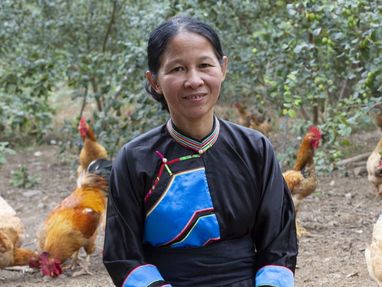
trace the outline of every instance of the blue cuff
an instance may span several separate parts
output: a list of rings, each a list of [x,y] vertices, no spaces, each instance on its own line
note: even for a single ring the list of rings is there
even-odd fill
[[[261,286],[268,285],[274,287],[294,287],[294,279],[293,272],[287,268],[282,266],[268,265],[258,270],[256,277],[256,283],[255,287],[259,287]]]
[[[146,287],[155,282],[160,281],[164,281],[164,280],[158,270],[155,266],[150,264],[145,264],[147,265],[141,265],[132,270],[126,278],[122,286],[123,287]],[[163,286],[171,286],[167,284]]]

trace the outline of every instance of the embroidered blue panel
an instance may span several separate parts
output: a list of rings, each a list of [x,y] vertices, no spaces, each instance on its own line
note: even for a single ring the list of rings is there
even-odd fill
[[[213,211],[213,207],[211,197],[209,191],[204,167],[203,168],[183,172],[173,175],[165,191],[155,205],[149,212],[146,218],[144,234],[144,242],[149,243],[154,246],[165,245],[167,244],[173,247],[201,246],[210,240],[215,240],[220,238],[220,230],[216,216]]]
[[[136,268],[128,275],[123,284],[122,287],[146,287],[153,283],[154,282],[158,281],[163,280],[163,279],[157,268],[153,265],[149,264],[145,265],[141,265]]]
[[[256,287],[261,286],[284,287],[294,287],[294,277],[292,271],[287,268],[282,266],[269,265],[264,267],[259,270],[258,271],[256,275]]]

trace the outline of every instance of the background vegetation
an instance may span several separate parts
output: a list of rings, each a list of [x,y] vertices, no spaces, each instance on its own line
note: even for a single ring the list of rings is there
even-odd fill
[[[324,166],[342,156],[340,148],[348,143],[346,137],[370,120],[369,112],[382,101],[382,7],[378,0],[317,0],[304,1],[260,0],[204,1],[192,0],[136,1],[124,0],[102,1],[80,0],[73,1],[55,0],[1,0],[0,5],[0,128],[0,165],[14,144],[27,140],[43,141],[53,131],[59,91],[67,88],[73,102],[77,102],[73,116],[66,118],[65,124],[59,134],[63,147],[73,146],[78,139],[76,128],[80,116],[87,107],[92,107],[92,122],[100,140],[112,154],[125,142],[140,133],[164,121],[167,115],[144,91],[144,73],[146,69],[146,45],[149,32],[163,20],[179,13],[191,15],[208,22],[218,30],[223,42],[225,53],[229,56],[230,66],[220,105],[229,107],[234,101],[239,101],[256,110],[284,120],[280,129],[300,136],[309,124],[317,124],[325,133],[325,153],[322,149],[320,163]],[[292,150],[284,149],[279,158],[284,162]],[[229,113],[223,116],[230,118]]]

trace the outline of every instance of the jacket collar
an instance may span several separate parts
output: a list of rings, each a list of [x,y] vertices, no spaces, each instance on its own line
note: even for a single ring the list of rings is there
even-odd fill
[[[214,144],[218,138],[220,130],[220,124],[218,119],[214,116],[214,124],[212,132],[201,141],[194,139],[183,134],[178,130],[170,119],[168,121],[166,125],[168,131],[174,140],[180,144],[197,152],[200,154],[202,154]]]

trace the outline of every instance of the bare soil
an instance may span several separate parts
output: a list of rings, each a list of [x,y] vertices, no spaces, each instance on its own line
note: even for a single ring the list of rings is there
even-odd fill
[[[298,217],[305,228],[309,231],[310,235],[303,237],[299,240],[299,249],[298,264],[296,272],[296,287],[330,286],[345,287],[378,286],[369,278],[364,257],[364,249],[371,239],[372,228],[381,210],[381,201],[371,192],[371,187],[365,175],[357,177],[350,173],[346,177],[344,172],[336,172],[330,175],[320,175],[319,185],[315,193],[306,199],[301,206],[301,211]],[[8,163],[0,168],[0,193],[14,208],[26,226],[26,237],[23,245],[35,249],[35,234],[47,214],[52,208],[72,191],[75,185],[75,177],[70,164],[72,156],[68,155],[63,158],[58,155],[58,147],[54,145],[44,145],[18,149],[16,155],[8,156]],[[53,279],[43,277],[38,273],[34,273],[18,271],[0,270],[0,286],[6,287],[15,286],[25,287],[34,286],[93,286],[113,286],[101,261],[103,238],[102,233],[98,238],[96,252],[92,255],[90,270],[95,274],[72,277],[71,272],[67,271],[60,277]],[[31,175],[38,177],[38,184],[30,189],[15,188],[10,185],[13,170],[17,169],[20,165],[26,166]],[[363,152],[371,151],[378,140],[380,135],[373,132],[359,134],[354,140],[359,149]]]

